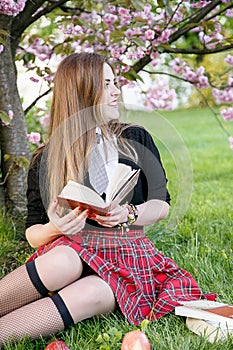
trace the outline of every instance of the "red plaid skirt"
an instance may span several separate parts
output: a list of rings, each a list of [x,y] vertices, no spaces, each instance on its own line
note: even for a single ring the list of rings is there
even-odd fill
[[[78,236],[67,237],[63,236],[50,243],[39,248],[28,260],[32,260],[59,245],[67,245],[73,248],[86,263],[104,280],[109,284],[115,295],[117,301],[122,312],[126,317],[130,323],[139,324],[145,319],[152,321],[174,310],[175,306],[179,305],[179,301],[186,301],[198,299],[206,299],[215,300],[217,296],[215,293],[207,294],[203,294],[195,280],[188,272],[181,268],[171,259],[165,256],[155,248],[153,244],[144,234],[142,230],[130,231],[124,236],[119,237],[119,230],[109,232],[103,231],[81,231]]]

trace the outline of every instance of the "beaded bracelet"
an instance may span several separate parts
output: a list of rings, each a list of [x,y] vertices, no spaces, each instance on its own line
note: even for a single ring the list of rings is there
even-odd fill
[[[128,212],[127,221],[123,223],[117,225],[119,226],[117,227],[124,228],[122,227],[127,228],[131,225],[137,220],[138,216],[138,210],[136,206],[131,203],[130,204],[126,203],[127,204],[121,205],[126,208],[127,208]]]

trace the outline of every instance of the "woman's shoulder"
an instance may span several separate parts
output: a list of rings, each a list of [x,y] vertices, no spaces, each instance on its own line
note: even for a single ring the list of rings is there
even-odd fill
[[[123,129],[122,136],[129,139],[133,139],[140,142],[144,143],[147,139],[151,138],[151,136],[149,132],[143,126],[135,124],[125,124],[124,131]]]

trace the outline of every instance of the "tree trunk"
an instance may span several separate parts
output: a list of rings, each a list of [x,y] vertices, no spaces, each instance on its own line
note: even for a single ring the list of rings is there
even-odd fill
[[[22,156],[29,160],[30,154],[29,143],[26,136],[27,130],[26,122],[19,95],[17,85],[16,69],[14,59],[12,55],[10,36],[6,38],[6,44],[3,51],[0,55],[0,110],[8,114],[10,110],[13,111],[13,118],[11,124],[7,126],[3,124],[0,128],[0,144],[1,160],[0,164],[1,182],[0,191],[4,196],[4,204],[7,210],[15,214],[25,212],[26,206],[25,194],[26,186],[26,169],[22,167]],[[0,15],[0,28],[10,34],[12,21],[12,17],[4,15]],[[3,204],[3,197],[1,201]]]

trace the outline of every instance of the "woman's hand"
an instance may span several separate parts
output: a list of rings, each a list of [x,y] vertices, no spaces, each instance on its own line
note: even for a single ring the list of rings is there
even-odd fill
[[[83,211],[78,207],[71,211],[67,214],[62,217],[60,217],[57,213],[57,209],[58,203],[56,199],[50,206],[48,210],[48,216],[50,220],[50,224],[51,223],[60,231],[65,235],[75,235],[75,234],[83,229],[85,225],[87,216],[88,216],[88,211],[86,210]]]
[[[93,220],[94,220],[100,224],[101,226],[108,227],[113,227],[119,224],[127,221],[128,213],[128,209],[122,206],[118,205],[118,206],[109,212],[108,212],[106,216],[102,216],[97,214],[91,213],[88,217]]]
[[[137,205],[138,216],[135,222],[135,226],[144,226],[153,224],[157,222],[166,218],[169,212],[169,204],[161,200],[153,199],[144,203]],[[128,221],[128,217],[129,213],[127,207],[118,205],[116,208],[111,211],[105,216],[101,216],[93,213],[88,216],[91,219],[97,221],[101,225],[105,227],[113,227],[117,225]]]

